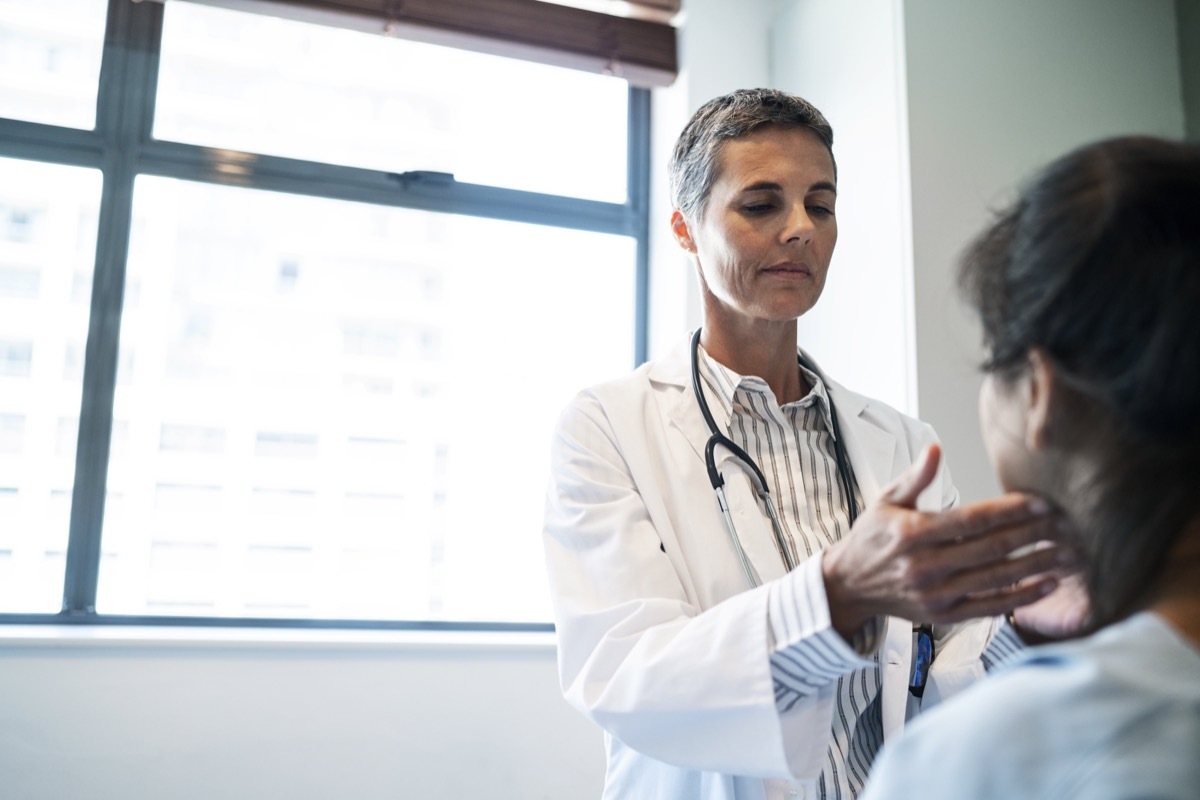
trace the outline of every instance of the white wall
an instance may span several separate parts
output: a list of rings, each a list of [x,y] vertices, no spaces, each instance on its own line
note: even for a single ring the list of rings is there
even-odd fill
[[[915,345],[912,318],[912,278],[903,41],[900,0],[858,0],[851,2],[785,2],[771,36],[773,85],[809,99],[825,114],[834,130],[834,150],[838,166],[838,240],[825,290],[818,305],[799,321],[799,341],[839,382],[909,413],[916,414]]]
[[[284,798],[298,800],[484,797],[493,800],[521,800],[598,797],[603,777],[603,750],[599,733],[562,701],[557,689],[552,638],[548,635],[426,636],[380,633],[324,634],[100,629],[58,631],[20,627],[0,630],[0,797],[9,800],[251,799]]]
[[[1177,137],[1184,131],[1173,0],[1005,0],[1001,2],[950,0],[906,0],[903,23],[906,43],[919,404],[920,416],[933,424],[943,438],[955,479],[965,499],[979,499],[998,491],[977,428],[979,333],[956,299],[953,287],[954,262],[965,244],[985,222],[987,208],[1011,196],[1016,184],[1042,163],[1085,141],[1122,133],[1141,132]]]
[[[1188,139],[1192,141],[1200,141],[1200,0],[1176,0],[1175,4],[1179,34],[1181,77],[1184,111]]]
[[[685,0],[678,37],[680,73],[674,85],[656,93],[652,109],[651,274],[651,304],[650,357],[658,356],[678,342],[685,332],[700,323],[698,287],[691,262],[672,237],[669,224],[672,208],[666,178],[668,161],[675,139],[695,110],[707,100],[739,88],[767,86],[770,82],[768,40],[776,0]]]

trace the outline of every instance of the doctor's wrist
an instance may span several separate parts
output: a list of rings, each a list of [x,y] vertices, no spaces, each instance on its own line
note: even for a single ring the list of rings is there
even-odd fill
[[[834,559],[829,558],[831,551],[827,550],[822,555],[822,572],[829,611],[831,627],[850,645],[863,638],[866,626],[879,616],[877,611],[857,596],[837,572]]]

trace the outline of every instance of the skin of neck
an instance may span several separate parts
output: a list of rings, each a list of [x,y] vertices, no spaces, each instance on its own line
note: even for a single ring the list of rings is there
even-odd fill
[[[753,319],[730,319],[706,309],[701,337],[701,344],[710,357],[739,374],[756,376],[766,381],[780,405],[799,400],[807,394],[810,388],[802,378],[797,363],[797,320],[776,321]]]
[[[1167,556],[1166,565],[1149,603],[1149,610],[1159,615],[1195,646],[1200,648],[1200,516],[1192,518],[1177,540]]]

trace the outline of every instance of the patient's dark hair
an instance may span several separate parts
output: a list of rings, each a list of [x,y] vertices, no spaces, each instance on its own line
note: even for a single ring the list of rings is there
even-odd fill
[[[1049,164],[970,246],[959,267],[960,289],[981,318],[988,355],[983,369],[1006,381],[1023,373],[1031,348],[1042,348],[1066,388],[1064,401],[1051,410],[1051,446],[1090,454],[1098,469],[1070,489],[1090,511],[1078,523],[1088,540],[1094,623],[1099,626],[1125,616],[1146,603],[1177,534],[1200,510],[1200,146],[1148,137],[1121,137],[1082,147]]]
[[[671,194],[673,205],[694,220],[702,215],[709,191],[719,176],[718,159],[725,144],[730,140],[744,136],[765,125],[806,128],[814,133],[826,148],[832,161],[833,129],[821,112],[805,99],[779,90],[761,88],[738,90],[708,101],[695,112],[677,139],[669,164]]]

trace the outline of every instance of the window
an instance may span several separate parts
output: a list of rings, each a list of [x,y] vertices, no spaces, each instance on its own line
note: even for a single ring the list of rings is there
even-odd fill
[[[543,627],[549,623],[539,536],[550,432],[559,410],[579,387],[626,370],[644,358],[648,92],[613,77],[199,4],[76,0],[78,16],[65,28],[42,5],[0,1],[0,41],[22,41],[21,52],[1,57],[65,69],[54,105],[37,87],[0,85],[0,514],[0,621],[159,621],[224,624]],[[68,96],[96,115],[42,113]],[[103,72],[87,59],[108,38]]]
[[[183,3],[171,3],[165,20],[154,131],[155,138],[238,150],[403,173],[414,169],[452,174],[458,181],[623,203],[626,196],[627,83],[608,77],[465,51]]]
[[[0,612],[53,612],[61,606],[76,439],[60,436],[60,420],[78,418],[82,397],[78,371],[69,366],[87,335],[88,305],[72,296],[76,274],[86,275],[89,289],[96,247],[96,227],[78,225],[80,218],[94,219],[101,192],[100,174],[96,170],[0,157],[0,520]],[[28,221],[18,226],[11,225],[13,217]]]
[[[32,3],[27,0],[0,0],[0,117],[88,129],[94,124],[105,20],[105,3],[94,0],[57,0],[53,3]],[[0,226],[4,218],[0,210]]]

